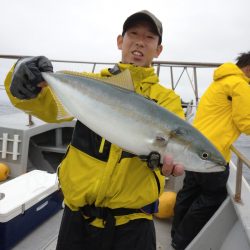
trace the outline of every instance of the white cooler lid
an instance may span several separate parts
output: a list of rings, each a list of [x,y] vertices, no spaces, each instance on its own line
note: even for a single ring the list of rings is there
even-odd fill
[[[34,170],[19,176],[0,185],[0,222],[6,222],[10,220],[20,214],[40,201],[45,198],[52,193],[59,189],[58,181],[56,173],[51,174],[44,171],[38,170]]]

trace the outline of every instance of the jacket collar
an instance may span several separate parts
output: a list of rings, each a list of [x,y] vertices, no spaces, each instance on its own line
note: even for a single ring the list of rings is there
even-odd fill
[[[101,71],[101,76],[110,76],[114,74],[118,74],[121,71],[125,71],[123,70],[129,69],[134,84],[135,90],[138,93],[144,95],[149,95],[149,92],[152,85],[155,84],[159,83],[159,79],[155,72],[155,71],[154,67],[142,67],[131,64],[118,63],[111,69],[105,69]]]

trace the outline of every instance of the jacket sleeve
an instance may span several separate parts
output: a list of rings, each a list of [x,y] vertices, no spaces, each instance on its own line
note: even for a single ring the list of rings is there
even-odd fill
[[[250,135],[250,85],[245,81],[240,81],[233,85],[232,90],[231,88],[232,106],[232,115],[234,123],[241,133],[246,133],[244,134]]]
[[[27,100],[21,100],[13,96],[10,92],[10,87],[14,66],[7,75],[4,83],[7,94],[11,102],[15,107],[24,111],[24,112],[36,117],[46,122],[53,123],[58,123],[71,120],[74,118],[68,114],[61,104],[53,94],[50,88],[48,87],[43,88],[39,95],[36,98]]]
[[[151,89],[150,98],[154,100],[154,99],[158,100],[158,104],[170,111],[176,115],[183,119],[185,119],[185,115],[181,104],[181,100],[179,96],[171,89],[168,89],[164,87],[159,84],[155,84]]]

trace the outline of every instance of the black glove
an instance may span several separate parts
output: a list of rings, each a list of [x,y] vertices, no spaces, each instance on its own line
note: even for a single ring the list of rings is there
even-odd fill
[[[42,88],[37,86],[40,82],[45,81],[42,77],[41,72],[53,72],[53,67],[49,59],[43,56],[39,56],[37,57],[33,57],[23,58],[18,61],[16,65],[14,70],[10,87],[10,91],[12,95],[20,99],[28,99],[35,98],[40,92]]]

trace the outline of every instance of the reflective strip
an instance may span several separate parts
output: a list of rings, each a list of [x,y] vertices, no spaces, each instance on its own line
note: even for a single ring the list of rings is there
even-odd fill
[[[102,138],[99,150],[99,153],[103,153],[104,146],[105,142],[105,140],[106,139]]]

